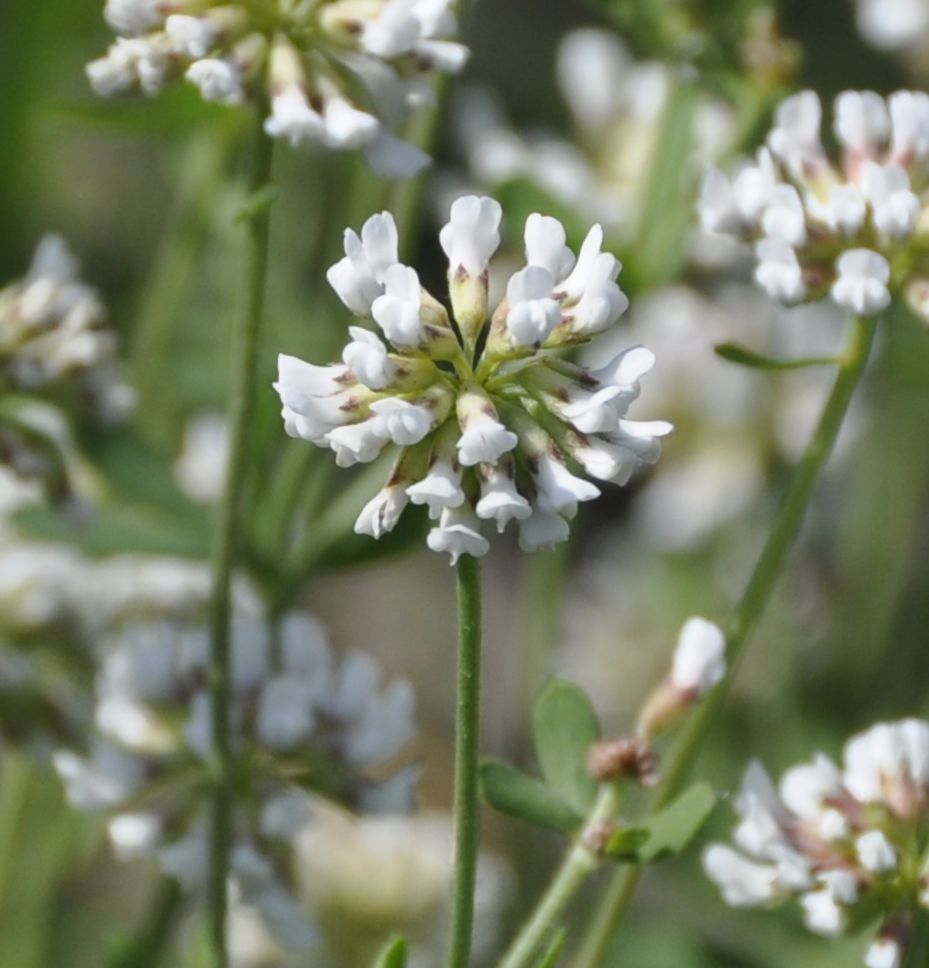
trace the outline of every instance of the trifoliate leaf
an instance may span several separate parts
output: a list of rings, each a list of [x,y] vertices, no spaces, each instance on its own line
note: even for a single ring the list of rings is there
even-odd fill
[[[482,763],[480,769],[481,791],[486,802],[500,812],[526,821],[533,824],[569,833],[575,831],[582,822],[582,816],[545,784],[502,762],[487,760]]]
[[[738,343],[723,343],[714,345],[714,350],[717,355],[728,362],[755,369],[770,371],[781,371],[828,365],[836,365],[839,361],[831,357],[813,357],[790,360],[781,360],[765,357],[752,351]]]
[[[716,793],[707,782],[698,782],[679,795],[674,801],[646,822],[642,828],[649,835],[636,852],[638,861],[648,863],[681,853],[691,842],[706,822],[714,809],[717,799]]]
[[[576,686],[561,680],[553,680],[543,690],[533,707],[533,731],[536,753],[544,779],[551,788],[581,816],[587,813],[596,795],[597,784],[586,768],[589,747],[600,738],[598,718],[586,694]]]
[[[390,940],[379,955],[373,967],[374,968],[406,968],[407,962],[407,947],[405,939],[401,937],[397,937]]]

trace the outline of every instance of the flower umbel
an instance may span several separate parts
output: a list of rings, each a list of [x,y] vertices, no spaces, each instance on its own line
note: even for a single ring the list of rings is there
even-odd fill
[[[929,723],[911,719],[877,725],[847,741],[842,770],[823,754],[784,773],[777,792],[760,763],[753,763],[746,772],[736,806],[742,819],[733,836],[742,853],[722,844],[711,845],[704,857],[705,871],[721,888],[725,901],[735,907],[761,906],[792,898],[800,902],[808,929],[819,934],[836,935],[881,916],[884,925],[866,953],[867,966],[898,966],[905,946],[911,913],[917,904],[929,906],[926,873],[922,866],[929,801]]]
[[[431,70],[458,71],[467,59],[467,48],[449,39],[458,31],[450,0],[324,0],[317,2],[226,3],[209,0],[107,0],[103,16],[119,36],[105,56],[87,65],[88,78],[99,95],[110,96],[136,90],[153,96],[167,83],[183,76],[198,88],[204,100],[233,105],[243,104],[258,90],[265,90],[272,106],[264,127],[268,134],[297,144],[310,139],[334,149],[362,149],[378,173],[390,177],[410,175],[427,161],[423,153],[389,133],[403,123],[408,108],[429,99],[431,92],[422,77]]]
[[[596,479],[624,484],[637,466],[656,460],[669,423],[629,421],[625,415],[654,359],[645,347],[631,347],[595,371],[562,359],[556,352],[588,342],[615,324],[629,303],[616,282],[621,265],[602,249],[601,227],[591,228],[576,259],[565,244],[565,228],[554,218],[530,214],[525,229],[526,266],[509,278],[504,299],[488,319],[488,264],[499,243],[500,206],[493,199],[468,196],[456,200],[439,239],[449,261],[448,277],[452,314],[420,285],[416,271],[398,261],[396,225],[389,212],[371,216],[359,236],[349,228],[345,235],[345,258],[330,268],[327,278],[345,305],[357,315],[374,321],[381,333],[354,326],[340,364],[319,367],[281,354],[277,384],[287,432],[334,451],[339,466],[372,461],[391,443],[400,451],[388,483],[361,511],[354,530],[379,538],[395,526],[408,503],[424,504],[437,524],[427,536],[430,549],[449,553],[453,564],[461,554],[484,555],[490,547],[481,522],[493,521],[500,533],[514,520],[519,522],[521,548],[530,551],[566,540],[578,503],[598,497],[599,487],[572,472],[573,467]]]
[[[756,256],[755,280],[774,298],[789,304],[829,295],[834,303],[860,316],[870,316],[885,310],[893,294],[903,293],[925,317],[928,267],[920,240],[924,237],[929,196],[929,94],[903,90],[886,99],[873,92],[845,91],[836,98],[833,129],[842,150],[839,163],[830,160],[820,140],[821,104],[815,92],[805,91],[780,104],[773,129],[754,163],[743,162],[730,177],[712,169],[705,178],[699,207],[704,228],[753,242]]]

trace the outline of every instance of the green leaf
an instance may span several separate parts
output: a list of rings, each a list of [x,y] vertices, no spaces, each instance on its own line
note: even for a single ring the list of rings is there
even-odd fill
[[[752,351],[738,343],[723,343],[714,345],[714,350],[717,355],[728,362],[755,369],[770,371],[779,371],[792,370],[818,366],[836,365],[840,362],[834,357],[812,357],[789,360],[781,360],[765,357]]]
[[[555,968],[564,947],[567,935],[566,929],[560,928],[556,933],[541,958],[533,968]]]
[[[709,818],[716,804],[717,794],[707,782],[698,782],[681,794],[669,805],[649,820],[643,827],[649,837],[636,852],[639,862],[648,863],[679,854],[688,846]]]
[[[373,968],[406,968],[407,960],[407,947],[405,939],[401,937],[397,937],[389,941],[378,957]]]
[[[280,195],[280,188],[273,184],[268,184],[261,187],[248,198],[237,213],[234,220],[237,225],[255,219],[268,211]]]
[[[533,824],[570,833],[577,829],[582,821],[582,816],[543,783],[502,762],[487,760],[480,765],[481,791],[486,802],[501,813],[528,821]]]
[[[616,830],[610,837],[603,852],[610,858],[623,861],[639,861],[641,849],[650,838],[650,831],[644,828],[628,826]]]
[[[581,816],[587,813],[596,795],[597,785],[587,768],[588,748],[601,737],[597,716],[586,694],[578,687],[562,680],[553,680],[543,690],[533,707],[533,732],[536,752],[545,782]]]

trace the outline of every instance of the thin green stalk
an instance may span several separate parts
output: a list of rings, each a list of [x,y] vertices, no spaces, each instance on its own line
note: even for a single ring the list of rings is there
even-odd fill
[[[459,622],[455,763],[455,848],[452,908],[447,968],[466,968],[469,964],[474,911],[474,896],[479,832],[478,763],[481,639],[481,593],[479,560],[469,555],[463,555],[458,564],[458,618]]]
[[[228,961],[225,939],[227,904],[226,894],[232,814],[234,759],[229,736],[230,714],[230,645],[231,577],[239,543],[241,500],[245,472],[249,425],[254,403],[260,327],[264,310],[270,227],[270,208],[263,204],[247,220],[248,243],[245,276],[245,305],[233,338],[229,413],[230,449],[224,497],[221,506],[213,558],[214,584],[210,608],[211,655],[209,677],[213,747],[212,769],[213,797],[209,865],[209,929],[213,968],[226,968]],[[252,199],[270,181],[273,148],[261,125],[265,107],[259,102],[249,184]]]
[[[667,804],[680,787],[725,700],[738,663],[769,601],[804,518],[816,484],[830,454],[855,390],[864,371],[874,337],[875,323],[869,319],[852,319],[847,345],[840,359],[837,376],[817,427],[797,467],[782,505],[774,521],[756,566],[726,628],[727,654],[729,669],[726,679],[703,702],[685,727],[666,761],[663,779],[650,804],[650,812],[657,811]],[[617,872],[598,906],[574,964],[574,968],[595,968],[602,963],[612,937],[634,894],[641,871],[640,867],[630,865]]]
[[[587,842],[586,831],[612,819],[618,811],[620,795],[617,784],[605,784],[601,788],[588,821],[568,852],[553,880],[532,914],[502,959],[499,968],[525,968],[548,935],[557,928],[561,916],[588,877],[600,866],[601,858]]]

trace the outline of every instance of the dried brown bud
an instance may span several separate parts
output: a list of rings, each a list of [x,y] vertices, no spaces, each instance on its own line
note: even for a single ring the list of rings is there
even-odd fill
[[[607,782],[625,776],[646,787],[654,786],[659,781],[658,759],[657,755],[648,742],[640,738],[623,738],[612,740],[606,740],[593,744],[589,750],[587,763],[590,774],[600,782]]]

